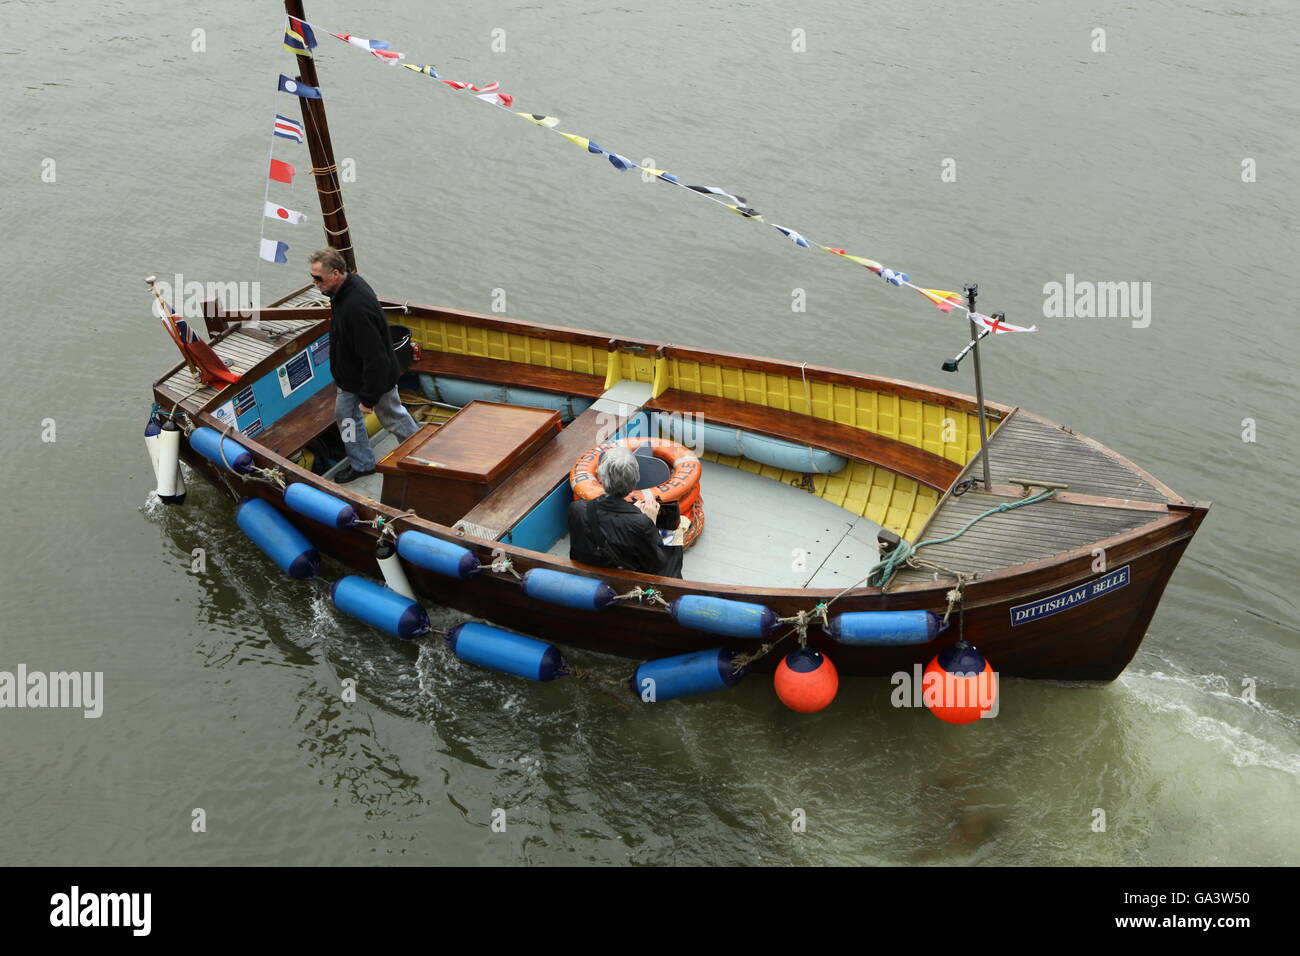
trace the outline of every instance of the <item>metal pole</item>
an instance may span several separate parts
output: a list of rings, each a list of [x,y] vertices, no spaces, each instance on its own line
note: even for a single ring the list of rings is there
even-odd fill
[[[972,352],[974,359],[977,401],[979,408],[980,454],[982,463],[983,484],[986,491],[992,487],[988,457],[987,442],[986,410],[984,402],[978,341],[980,337],[980,326],[973,317],[978,288],[976,283],[971,283],[964,286],[968,307],[971,313],[968,317],[972,339]]]

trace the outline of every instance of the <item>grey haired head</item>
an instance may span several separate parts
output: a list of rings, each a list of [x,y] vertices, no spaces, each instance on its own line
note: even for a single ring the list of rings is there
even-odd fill
[[[633,490],[639,477],[639,466],[633,453],[619,444],[609,449],[602,455],[597,471],[597,478],[607,494],[620,498],[624,497]]]

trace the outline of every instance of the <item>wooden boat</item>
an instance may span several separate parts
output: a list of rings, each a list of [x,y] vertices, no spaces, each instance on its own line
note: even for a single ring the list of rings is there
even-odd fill
[[[421,352],[404,384],[422,391],[435,420],[397,449],[376,436],[377,475],[340,486],[308,464],[302,452],[336,430],[325,340],[331,326],[327,299],[308,287],[283,297],[252,321],[204,308],[212,348],[241,379],[223,387],[197,386],[184,362],[165,372],[152,386],[156,409],[188,428],[210,427],[243,445],[261,472],[237,475],[183,441],[181,455],[192,468],[236,498],[262,497],[319,549],[364,576],[377,579],[376,526],[422,533],[469,550],[482,568],[463,580],[403,562],[416,595],[506,628],[568,645],[645,660],[716,647],[752,652],[759,642],[684,627],[666,608],[679,597],[697,595],[769,607],[847,674],[891,674],[924,663],[963,634],[1006,676],[1111,681],[1135,655],[1173,571],[1210,505],[1185,499],[1138,466],[1099,443],[1021,408],[986,401],[988,482],[980,475],[980,401],[968,395],[851,371],[530,322],[380,297],[392,323],[408,327]],[[615,426],[646,421],[646,414],[718,426],[704,438],[701,492],[709,518],[679,580],[570,562],[564,521],[571,466]],[[957,623],[928,643],[870,646],[838,644],[819,623],[827,606],[835,614],[925,610]],[[519,577],[536,568],[604,582],[625,599],[596,612],[542,602],[526,593]],[[282,489],[269,477],[318,489],[351,506],[362,523],[337,529],[287,507]],[[339,190],[321,100],[301,100],[319,188],[331,196]],[[861,583],[877,560],[881,528],[910,543],[939,538],[881,587]],[[473,450],[436,438],[487,407],[520,427],[478,431]],[[477,471],[439,466],[414,452],[431,447],[475,459]],[[352,255],[345,219],[322,206],[329,242]],[[317,86],[314,61],[299,56],[300,80]],[[977,515],[1011,503],[1024,505],[991,514],[956,535]],[[548,427],[535,428],[538,407],[555,415]],[[810,463],[801,470],[789,460],[792,447]],[[289,14],[302,18],[301,4],[287,0]]]

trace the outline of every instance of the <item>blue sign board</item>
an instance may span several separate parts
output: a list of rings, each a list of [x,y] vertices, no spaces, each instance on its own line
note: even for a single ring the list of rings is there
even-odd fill
[[[1123,587],[1129,583],[1130,575],[1130,565],[1111,572],[1091,582],[1040,600],[1012,607],[1010,613],[1012,626],[1036,621],[1066,610]]]

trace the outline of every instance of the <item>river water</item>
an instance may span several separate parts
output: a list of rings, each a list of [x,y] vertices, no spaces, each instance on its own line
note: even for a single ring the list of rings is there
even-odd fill
[[[0,669],[103,672],[102,717],[71,710],[0,709],[0,864],[710,864],[1295,864],[1300,843],[1295,362],[1300,336],[1292,319],[1300,137],[1294,93],[1300,12],[1290,0],[914,3],[520,3],[312,2],[307,16],[322,26],[320,68],[337,156],[355,164],[344,194],[361,272],[383,295],[486,312],[501,289],[510,316],[851,368],[970,392],[974,383],[938,368],[967,341],[964,323],[858,269],[659,183],[646,184],[550,134],[324,36],[327,30],[378,37],[456,80],[501,82],[520,108],[542,113],[618,152],[742,194],[769,219],[947,290],[977,279],[983,308],[1042,331],[985,340],[986,394],[1061,421],[1127,455],[1185,496],[1215,501],[1130,668],[1103,689],[1007,680],[999,718],[961,729],[889,703],[887,680],[846,679],[832,708],[808,718],[784,710],[761,675],[728,693],[651,708],[592,683],[529,684],[398,643],[333,611],[322,589],[285,580],[235,527],[229,498],[195,480],[183,509],[160,506],[140,436],[154,380],[176,357],[150,312],[144,275],[261,282],[266,302],[306,283],[306,252],[322,243],[316,225],[269,227],[291,242],[289,265],[261,264],[255,254],[272,112],[297,110],[274,80],[295,63],[280,47],[281,7],[270,0],[176,6],[156,0],[75,4],[0,2],[0,98],[8,123],[0,164],[7,343],[0,356],[7,497]],[[1068,279],[1149,287],[1146,315],[1089,319],[1045,316],[1044,285]],[[310,214],[319,210],[303,176],[272,198]],[[627,661],[576,652],[575,662],[610,678],[627,672]],[[275,156],[307,168],[306,149],[279,139]],[[339,700],[345,678],[358,680],[358,701]],[[192,549],[206,550],[207,572],[191,573]]]

